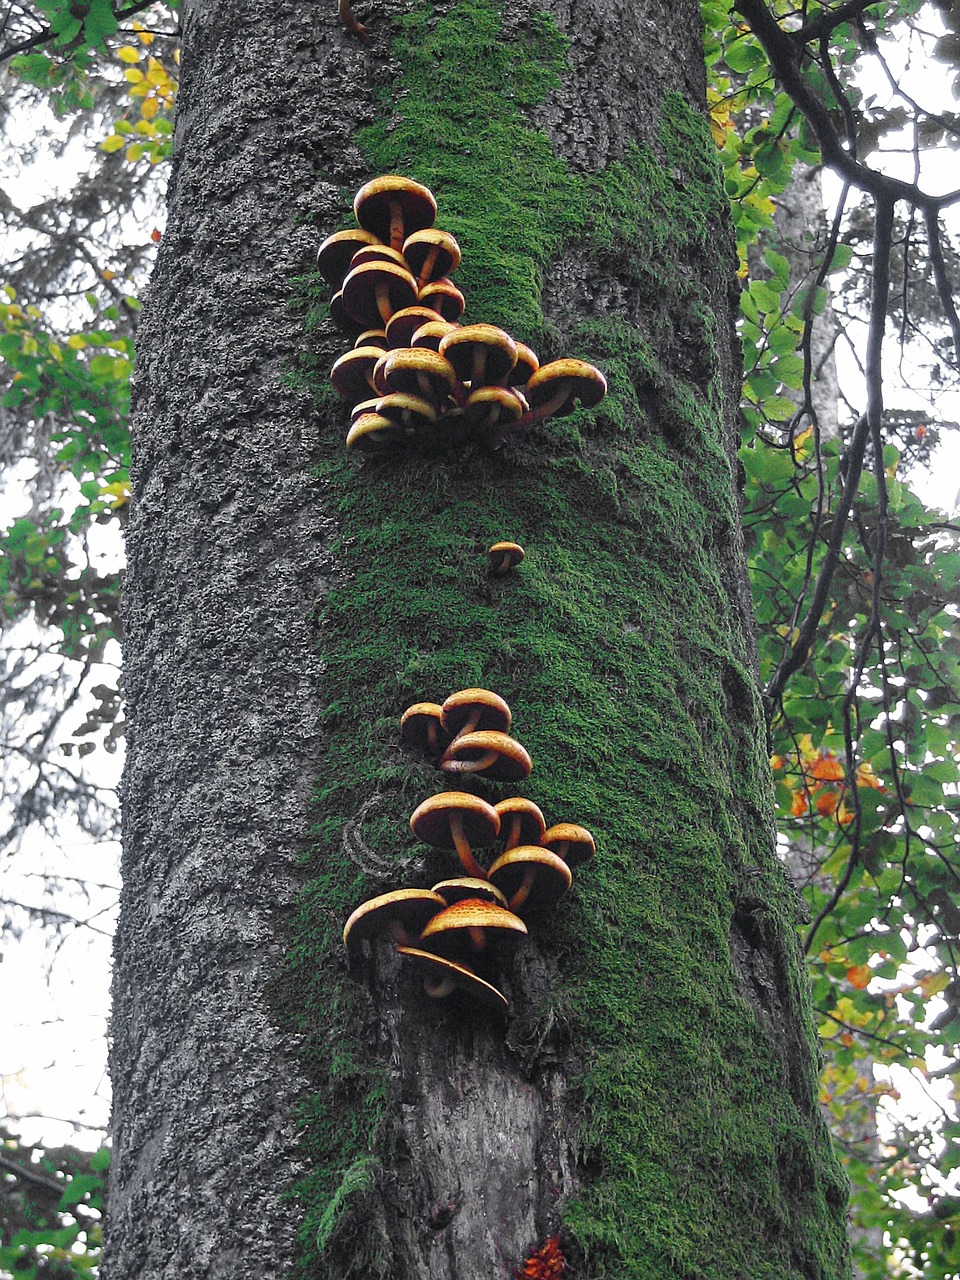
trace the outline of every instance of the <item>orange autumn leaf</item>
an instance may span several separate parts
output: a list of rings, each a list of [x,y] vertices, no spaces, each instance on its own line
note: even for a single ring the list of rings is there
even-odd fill
[[[839,1038],[840,1042],[843,1046],[848,1048],[853,1047],[855,1042],[853,1037],[849,1032],[845,1031],[841,1033]]]
[[[781,755],[775,754],[770,757],[770,765],[773,770],[778,770],[783,768],[786,762],[784,757]]]
[[[818,813],[824,816],[832,814],[836,811],[839,805],[839,794],[836,792],[823,792],[816,797],[815,804]]]
[[[850,967],[846,973],[846,977],[851,986],[859,990],[865,989],[869,984],[872,974],[869,966],[865,964]]]
[[[845,775],[844,765],[834,756],[829,752],[819,757],[810,770],[811,776],[819,781],[838,781],[843,779]]]
[[[806,795],[803,791],[797,790],[793,796],[791,806],[791,812],[794,817],[802,817],[807,811],[807,800]]]

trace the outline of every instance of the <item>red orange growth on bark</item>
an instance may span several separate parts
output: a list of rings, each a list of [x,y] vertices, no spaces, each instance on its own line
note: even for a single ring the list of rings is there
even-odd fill
[[[565,1261],[560,1244],[559,1234],[547,1239],[544,1245],[526,1260],[523,1267],[514,1270],[515,1280],[556,1280],[563,1275],[565,1268]]]

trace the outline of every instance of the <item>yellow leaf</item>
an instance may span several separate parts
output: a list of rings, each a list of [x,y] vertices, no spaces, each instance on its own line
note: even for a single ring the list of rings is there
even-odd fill
[[[108,282],[113,281],[116,277],[116,273],[109,269],[105,269],[101,274],[103,279]]]
[[[83,349],[88,345],[86,340],[82,335],[76,334],[67,338],[66,345],[72,349],[78,351]]]
[[[129,64],[135,64],[139,62],[140,54],[137,48],[126,44],[117,51],[117,57],[123,62]]]
[[[946,989],[950,982],[949,974],[945,971],[940,971],[920,977],[918,984],[925,997],[929,997],[939,993]]]
[[[22,340],[21,349],[24,355],[32,355],[37,354],[39,347],[36,339],[31,334],[26,334]]]
[[[149,119],[138,121],[135,127],[135,132],[139,135],[149,137],[156,135],[156,128]],[[144,103],[145,107],[150,100]]]
[[[127,147],[125,154],[125,158],[128,162],[133,163],[139,160],[144,155],[144,147],[139,143],[134,143]]]
[[[159,108],[159,104],[156,97],[146,97],[141,105],[141,115],[146,120],[153,120],[157,115]]]
[[[150,84],[156,86],[166,84],[170,78],[166,70],[160,62],[156,58],[151,57],[148,62],[148,66],[147,79]]]
[[[55,361],[62,364],[63,358],[62,350],[58,344],[54,342],[50,342],[48,348]]]
[[[140,84],[144,79],[144,73],[137,68],[129,67],[124,72],[124,77],[130,84]]]
[[[115,133],[108,136],[101,144],[101,148],[106,152],[111,153],[121,149],[124,145],[124,141],[123,137]]]
[[[130,486],[128,481],[118,481],[104,486],[98,491],[101,496],[114,499],[108,505],[115,510],[129,502],[130,492]]]

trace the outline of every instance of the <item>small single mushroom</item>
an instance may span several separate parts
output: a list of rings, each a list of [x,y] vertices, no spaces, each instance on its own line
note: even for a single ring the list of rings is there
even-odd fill
[[[450,736],[443,719],[443,709],[439,704],[426,702],[412,704],[401,716],[401,736],[412,745],[432,756],[439,756],[449,743]]]
[[[403,348],[388,353],[384,361],[381,379],[388,393],[398,392],[421,396],[435,404],[441,404],[455,392],[456,376],[452,365],[438,353],[422,348]]]
[[[359,416],[353,421],[346,438],[346,448],[351,449],[356,448],[365,453],[381,453],[404,443],[406,435],[403,425],[375,412],[369,412]]]
[[[530,756],[520,743],[504,733],[495,731],[479,731],[461,735],[451,743],[441,758],[439,767],[442,771],[453,774],[471,773],[481,775],[495,781],[518,782],[528,777],[532,769]]]
[[[355,347],[368,346],[374,346],[384,350],[388,347],[385,330],[381,328],[374,328],[362,332],[357,339],[355,343]]]
[[[484,950],[489,946],[516,946],[528,933],[526,926],[516,914],[494,903],[474,898],[466,898],[432,916],[425,924],[420,936],[421,946],[452,958],[462,958]]]
[[[494,806],[501,820],[501,834],[503,838],[505,851],[520,845],[538,845],[546,829],[544,815],[538,806],[530,800],[522,797],[511,797],[501,801]]]
[[[435,848],[444,849],[455,848],[462,865],[469,876],[482,880],[486,880],[486,872],[473,854],[473,846],[486,847],[496,841],[500,828],[500,820],[494,808],[481,798],[465,792],[450,791],[437,794],[423,801],[411,815],[410,827],[416,837]]]
[[[353,256],[361,249],[378,243],[377,237],[370,232],[359,228],[337,232],[328,237],[318,249],[317,268],[333,289],[339,290],[350,267]]]
[[[402,247],[411,271],[417,279],[418,290],[422,289],[429,283],[439,278],[446,277],[456,269],[461,260],[461,251],[456,239],[448,233],[434,227],[416,232],[407,239]]]
[[[344,308],[343,301],[343,290],[339,289],[331,298],[329,310],[331,320],[338,329],[354,338],[363,326],[357,324]]]
[[[378,242],[359,249],[351,260],[350,269],[352,271],[361,266],[374,262],[389,263],[400,268],[405,272],[409,272],[409,267],[402,253]]]
[[[607,385],[603,374],[593,366],[581,360],[566,358],[542,366],[529,378],[525,389],[530,408],[517,425],[522,428],[534,425],[550,416],[566,416],[576,409],[578,402],[585,408],[593,408],[606,395]]]
[[[490,546],[488,553],[490,572],[496,576],[504,576],[523,561],[525,554],[523,549],[519,544],[509,541],[498,541]]]
[[[595,843],[592,834],[584,827],[571,823],[560,823],[550,827],[540,838],[538,843],[543,847],[550,849],[560,857],[573,869],[591,861],[595,855]]]
[[[440,344],[440,351],[453,365],[460,380],[465,383],[469,382],[472,392],[482,386],[495,386],[504,384],[517,362],[517,349],[515,341],[504,331],[492,325],[477,324],[462,327],[445,337]]]
[[[436,311],[448,322],[458,322],[465,308],[465,298],[461,291],[448,279],[443,277],[426,285],[419,291],[418,298],[419,303]]]
[[[405,393],[391,393],[378,400],[377,412],[382,416],[389,418],[410,432],[422,431],[435,425],[437,418],[436,407],[421,397]]]
[[[348,950],[355,949],[364,941],[377,936],[389,936],[398,945],[412,945],[432,916],[447,908],[443,898],[432,890],[416,889],[400,889],[374,898],[362,904],[349,916],[343,931],[343,941]]]
[[[351,408],[351,423],[355,423],[359,417],[369,414],[375,414],[377,405],[381,397],[379,394],[374,397],[357,403]]]
[[[457,989],[461,989],[481,1002],[501,1010],[507,1010],[508,1001],[496,987],[482,978],[467,966],[430,952],[418,948],[403,946],[397,948],[397,953],[423,973],[424,977],[424,989],[427,995],[433,998],[443,998],[450,995]]]
[[[522,910],[537,911],[551,908],[572,886],[572,873],[568,865],[554,853],[542,847],[521,845],[506,851],[490,867],[490,880],[507,895],[509,909],[515,913]]]
[[[517,394],[508,388],[500,386],[481,386],[471,391],[464,404],[464,410],[467,421],[473,431],[485,437],[498,432],[508,432],[513,429],[524,413],[524,406]]]
[[[489,690],[478,688],[469,688],[452,693],[443,704],[444,721],[452,738],[479,729],[491,729],[506,733],[510,728],[512,716],[509,706],[503,698]]]
[[[442,322],[438,312],[418,304],[395,312],[388,323],[386,331],[386,346],[393,349],[413,347],[412,339],[417,330],[429,323]]]
[[[427,322],[413,334],[410,345],[416,347],[424,347],[438,352],[440,343],[445,336],[459,328],[457,323],[441,320]]]
[[[400,175],[383,175],[365,184],[356,195],[354,202],[354,213],[359,224],[396,250],[401,251],[405,240],[413,233],[433,225],[437,209],[435,199],[427,187]]]
[[[338,358],[331,370],[331,381],[338,394],[351,405],[358,403],[365,396],[369,397],[370,393],[376,391],[373,380],[373,370],[384,352],[377,346],[363,346],[354,348]]]
[[[540,367],[539,359],[530,347],[521,342],[517,342],[517,363],[508,378],[508,385],[515,388],[526,385],[530,378]]]
[[[468,898],[491,902],[502,907],[507,907],[506,897],[500,890],[486,881],[473,877],[458,877],[439,882],[432,887],[432,892],[439,894],[449,906]]]
[[[343,310],[362,328],[386,325],[395,312],[416,303],[417,299],[414,279],[405,268],[392,262],[375,260],[365,262],[351,270],[345,279],[342,292]]]

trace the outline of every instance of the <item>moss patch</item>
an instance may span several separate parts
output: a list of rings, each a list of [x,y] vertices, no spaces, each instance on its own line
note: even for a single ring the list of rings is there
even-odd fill
[[[573,174],[529,121],[528,111],[561,83],[565,42],[546,18],[532,19],[508,45],[501,37],[502,11],[492,0],[460,0],[443,16],[422,5],[401,20],[393,50],[405,68],[379,123],[360,137],[374,171],[401,170],[429,184],[466,255],[460,280],[473,318],[500,323],[535,346],[551,346],[562,323],[564,350],[600,364],[612,390],[597,412],[548,425],[497,455],[364,461],[345,455],[343,413],[329,412],[319,467],[344,579],[320,604],[328,732],[317,784],[315,844],[287,985],[319,1089],[305,1121],[304,1276],[387,1275],[376,1234],[358,1229],[378,1161],[389,1168],[394,1100],[371,1037],[376,1022],[365,987],[349,976],[340,938],[344,918],[364,897],[404,883],[426,883],[406,818],[419,801],[442,786],[439,775],[399,745],[397,722],[406,705],[479,683],[506,696],[536,769],[525,791],[555,820],[582,821],[596,833],[599,855],[544,931],[564,974],[553,1011],[579,1075],[575,1084],[584,1193],[563,1210],[589,1277],[834,1280],[843,1274],[842,1186],[815,1110],[814,1048],[806,1027],[785,1058],[736,989],[727,939],[747,881],[763,909],[764,939],[790,1016],[807,1004],[792,935],[792,904],[768,842],[768,783],[759,706],[717,562],[736,524],[705,278],[724,203],[708,130],[678,95],[665,97],[659,152],[639,147],[600,174]],[[541,294],[559,255],[576,251],[594,282],[615,282],[627,301],[614,317],[544,319]],[[487,578],[485,548],[502,536],[521,541],[529,555],[520,573],[502,582]]]

